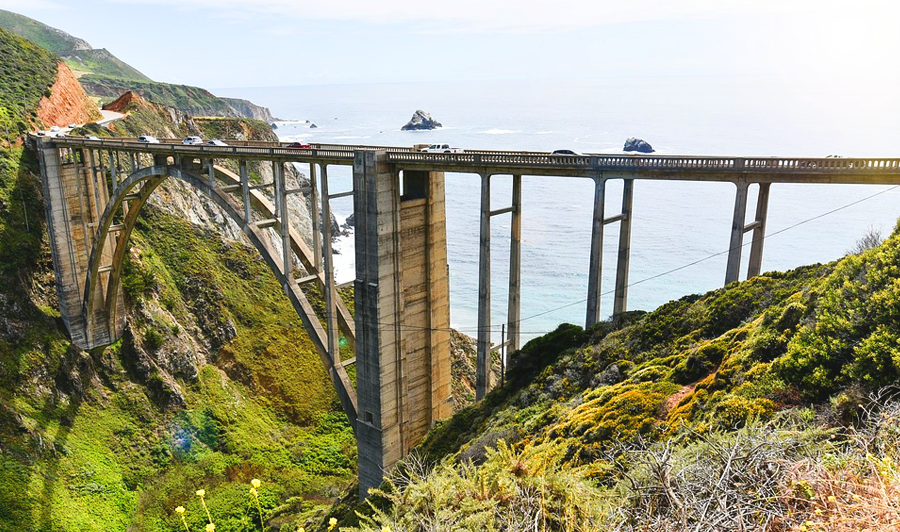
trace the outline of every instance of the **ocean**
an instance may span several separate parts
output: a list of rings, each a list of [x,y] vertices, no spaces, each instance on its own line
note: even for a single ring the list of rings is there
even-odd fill
[[[887,87],[836,72],[814,78],[768,77],[763,72],[731,77],[638,77],[586,80],[588,72],[573,72],[571,80],[377,84],[219,89],[215,94],[246,99],[268,107],[279,119],[276,132],[282,140],[392,146],[441,142],[459,148],[550,151],[564,148],[593,153],[621,153],[626,137],[644,138],[661,154],[756,156],[793,156],[898,157],[900,104]],[[640,181],[635,183],[628,309],[651,310],[670,300],[723,286],[734,198],[733,184]],[[523,177],[522,332],[525,340],[554,329],[562,321],[584,325],[593,195],[591,179]],[[883,186],[809,185],[772,185],[762,270],[784,270],[807,264],[831,261],[845,255],[867,231],[890,235],[900,214],[900,188]],[[452,326],[465,333],[476,335],[480,179],[477,175],[447,174],[446,183]],[[509,215],[492,218],[492,313],[495,342],[506,319]],[[603,292],[614,288],[617,224],[610,224],[605,234]],[[352,236],[337,243],[338,283],[354,279]],[[431,131],[399,131],[418,108],[430,113],[444,127]],[[511,177],[492,177],[492,210],[510,205]],[[352,183],[350,169],[331,167],[329,185],[331,193],[349,190]],[[613,182],[607,189],[606,216],[620,212],[621,182]],[[331,205],[339,222],[352,212],[352,198],[340,198]],[[612,295],[607,293],[600,304],[603,317],[612,311]],[[746,275],[749,247],[744,247],[742,277]],[[755,213],[755,196],[751,194],[747,216]]]

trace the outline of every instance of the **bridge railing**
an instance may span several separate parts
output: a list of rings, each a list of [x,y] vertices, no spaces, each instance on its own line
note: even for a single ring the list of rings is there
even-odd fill
[[[160,144],[139,143],[134,139],[107,138],[92,140],[80,137],[66,137],[53,140],[62,146],[87,146],[95,148],[121,149],[162,154],[188,154],[201,157],[253,156],[258,158],[273,157],[279,158],[316,159],[341,164],[352,163],[356,150],[386,150],[388,162],[401,165],[422,166],[434,165],[445,169],[457,167],[462,171],[476,171],[481,168],[502,169],[506,168],[513,172],[519,169],[557,169],[562,170],[646,172],[667,175],[681,172],[700,173],[804,174],[868,175],[877,174],[900,175],[900,158],[840,158],[725,157],[717,156],[642,155],[556,155],[542,152],[469,150],[459,153],[428,153],[417,151],[410,147],[392,147],[357,145],[314,144],[308,149],[289,148],[287,143],[269,143],[253,141],[230,141],[228,146],[198,145],[185,145],[178,139],[166,139]]]

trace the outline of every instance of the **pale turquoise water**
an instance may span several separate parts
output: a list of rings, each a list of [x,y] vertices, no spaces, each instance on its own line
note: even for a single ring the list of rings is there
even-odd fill
[[[617,152],[629,135],[644,138],[663,154],[823,156],[828,155],[898,157],[900,105],[892,99],[886,87],[867,86],[864,80],[745,78],[634,78],[565,83],[505,82],[450,84],[391,84],[218,90],[217,94],[247,98],[269,107],[277,117],[315,122],[319,127],[311,130],[306,123],[279,123],[278,133],[284,140],[401,146],[441,141],[463,148],[552,150],[566,147],[586,152]],[[734,197],[734,185],[660,182],[638,182],[635,193],[629,309],[651,309],[671,299],[720,287],[724,281],[725,255],[712,256],[727,249]],[[550,330],[563,320],[583,325],[593,188],[589,180],[527,177],[523,178],[523,330],[528,337]],[[780,270],[841,257],[870,226],[889,234],[900,211],[900,190],[879,186],[774,185],[771,192],[763,270]],[[471,175],[447,175],[448,248],[451,272],[451,320],[456,327],[473,335],[476,326],[479,211],[479,177]],[[493,219],[493,314],[497,329],[505,319],[509,220],[504,216]],[[445,127],[424,133],[398,131],[417,108],[426,110]],[[613,224],[606,234],[604,290],[612,289],[617,231]],[[509,205],[510,181],[507,177],[493,177],[492,208]],[[349,188],[350,173],[331,168],[331,192]],[[881,192],[878,196],[778,234],[773,233]],[[619,212],[619,187],[607,192],[607,214]],[[338,216],[352,212],[350,200],[335,200],[334,208]],[[601,303],[604,314],[611,312],[611,297]],[[346,266],[341,277],[353,278]]]

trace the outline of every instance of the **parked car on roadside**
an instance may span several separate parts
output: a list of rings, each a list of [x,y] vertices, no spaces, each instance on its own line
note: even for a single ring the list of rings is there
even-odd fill
[[[51,126],[50,131],[51,132],[57,132],[60,130],[59,126]]]

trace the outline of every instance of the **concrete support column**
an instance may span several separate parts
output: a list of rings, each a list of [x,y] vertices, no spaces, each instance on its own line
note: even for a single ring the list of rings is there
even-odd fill
[[[47,229],[51,248],[61,315],[75,345],[86,348],[109,344],[117,338],[124,326],[123,311],[112,317],[108,316],[103,283],[95,283],[96,289],[90,296],[94,302],[90,325],[83,313],[85,279],[88,275],[91,248],[94,243],[100,214],[104,210],[107,199],[100,181],[105,179],[94,169],[94,164],[84,152],[69,153],[65,163],[51,139],[42,139],[38,145]],[[108,234],[106,248],[113,249],[113,236]],[[116,310],[124,305],[120,294],[115,302]],[[110,264],[110,254],[106,252],[102,258],[104,264]]]
[[[400,347],[399,315],[402,311],[399,290],[398,242],[395,236],[399,230],[399,180],[393,169],[386,161],[386,154],[383,150],[372,151],[356,151],[354,165],[354,203],[356,264],[355,295],[355,316],[357,335],[356,358],[358,389],[358,406],[357,435],[360,498],[366,498],[369,489],[380,485],[385,470],[401,457],[399,450],[401,437],[396,395],[400,370],[395,363]]]
[[[737,188],[736,193],[734,211],[726,270],[725,281],[725,285],[738,280],[740,275],[741,255],[741,250],[743,243],[744,226],[746,215],[748,184],[742,180],[735,183]]]
[[[244,221],[248,224],[252,222],[249,184],[249,176],[247,162],[246,160],[239,160],[239,168],[240,180],[244,210]]]
[[[404,194],[401,199],[400,173],[387,162],[386,152],[379,150],[360,150],[355,153],[354,174],[354,215],[356,222],[356,277],[355,281],[356,359],[358,390],[358,417],[356,428],[361,498],[366,498],[369,488],[379,485],[385,472],[422,438],[435,421],[451,414],[449,343],[449,285],[447,271],[443,173],[403,171]],[[328,193],[323,173],[323,195]]]
[[[630,261],[631,221],[632,217],[633,195],[634,179],[625,179],[623,185],[623,195],[619,239],[616,283],[613,315],[619,314],[627,310],[627,298]]]
[[[285,278],[287,283],[293,283],[293,266],[291,256],[291,244],[289,230],[290,226],[285,183],[283,163],[279,161],[273,161],[273,175],[275,186],[275,215],[279,222],[282,251],[282,266]],[[289,287],[285,286],[284,289],[289,291]]]
[[[215,181],[214,160],[211,158],[208,159],[206,159],[206,163],[208,175],[208,182],[210,189],[215,189]],[[273,166],[277,163],[273,163]]]
[[[108,157],[111,176],[111,183],[114,190],[118,185],[118,152],[114,153],[111,149],[108,152]]]
[[[509,336],[507,352],[519,350],[520,332],[521,264],[521,175],[514,175],[513,179],[510,232],[510,261],[507,322],[507,331]]]
[[[324,261],[327,336],[328,340],[328,349],[332,357],[333,365],[340,364],[339,339],[339,334],[336,317],[336,305],[335,298],[337,297],[334,280],[331,223],[322,223],[322,253]],[[326,164],[322,166],[322,212],[326,221],[331,219],[329,190]]]
[[[310,274],[315,273],[321,270],[323,266],[322,261],[321,228],[319,209],[318,189],[315,163],[310,163],[309,182],[310,180],[310,214],[312,225],[312,231],[314,262],[314,268],[315,272],[309,272]]]
[[[765,236],[765,232],[770,183],[759,183],[759,190],[756,211],[755,224],[753,231],[748,273],[748,278],[760,275]]]
[[[490,236],[490,199],[490,174],[482,174],[481,179],[481,202],[479,270],[478,323],[477,346],[476,375],[476,400],[481,401],[490,389],[491,385],[490,379],[491,351],[491,302],[490,285],[491,279]]]
[[[601,287],[603,239],[605,213],[605,179],[599,175],[594,177],[595,186],[591,244],[589,267],[586,319],[585,328],[590,327],[599,322],[600,318]]]

